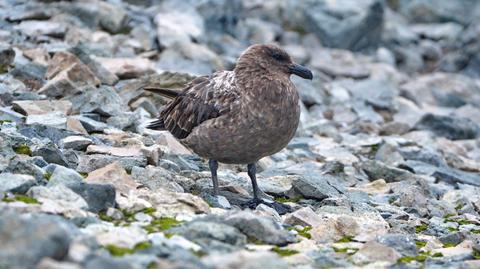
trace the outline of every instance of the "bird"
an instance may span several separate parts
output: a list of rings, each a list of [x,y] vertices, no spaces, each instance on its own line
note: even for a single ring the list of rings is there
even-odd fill
[[[167,130],[185,146],[201,157],[209,160],[208,164],[211,174],[214,195],[219,196],[219,186],[217,172],[219,163],[247,165],[247,173],[251,181],[254,197],[245,204],[252,209],[262,203],[272,207],[279,212],[287,210],[286,205],[275,202],[268,202],[261,198],[262,193],[256,179],[256,161],[282,150],[295,135],[300,116],[299,93],[290,78],[292,74],[311,81],[314,75],[309,69],[294,62],[291,57],[285,50],[274,44],[254,44],[241,53],[232,71],[217,71],[210,75],[197,77],[187,84],[181,91],[163,88],[145,87],[145,90],[159,94],[171,100],[167,103],[157,119],[150,123],[147,128],[155,130]]]

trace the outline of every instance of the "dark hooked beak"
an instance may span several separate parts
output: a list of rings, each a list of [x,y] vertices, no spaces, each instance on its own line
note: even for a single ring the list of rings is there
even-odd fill
[[[294,64],[296,63],[289,65],[289,70],[291,74],[294,74],[306,79],[312,80],[313,76],[312,72],[307,68],[298,64]]]

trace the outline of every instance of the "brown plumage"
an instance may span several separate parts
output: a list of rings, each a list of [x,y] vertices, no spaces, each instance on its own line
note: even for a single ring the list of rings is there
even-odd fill
[[[248,173],[251,178],[254,191],[254,199],[249,205],[253,206],[263,201],[259,198],[260,191],[256,183],[255,174],[255,163],[261,158],[277,152],[286,146],[294,135],[299,122],[300,110],[298,104],[298,93],[294,85],[290,80],[290,75],[295,74],[307,79],[312,79],[311,71],[293,62],[290,56],[282,49],[274,45],[252,45],[239,57],[234,71],[220,71],[208,76],[198,77],[192,81],[180,92],[167,89],[146,89],[173,99],[165,108],[158,119],[150,124],[148,128],[159,130],[168,130],[183,144],[190,148],[201,157],[208,158],[214,186],[214,194],[218,195],[218,185],[216,171],[218,166],[217,162],[240,164],[248,164]]]

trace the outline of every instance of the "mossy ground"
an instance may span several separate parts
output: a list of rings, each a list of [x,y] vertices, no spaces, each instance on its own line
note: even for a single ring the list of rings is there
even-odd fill
[[[132,254],[136,252],[150,248],[152,246],[151,242],[147,241],[145,241],[137,244],[132,248],[119,247],[119,246],[114,245],[110,244],[103,247],[113,256],[123,256],[128,254]]]
[[[271,249],[271,251],[276,253],[280,256],[285,257],[294,255],[299,253],[298,251],[285,248],[281,248],[277,246],[275,246],[275,247]]]
[[[5,197],[1,200],[4,202],[8,202],[7,203],[11,202],[15,202],[17,201],[22,202],[28,204],[39,204],[39,201],[31,197],[25,195],[17,194],[15,196],[11,198],[7,197]]]

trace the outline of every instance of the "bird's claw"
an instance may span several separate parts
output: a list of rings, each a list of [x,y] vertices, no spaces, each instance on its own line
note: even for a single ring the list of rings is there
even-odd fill
[[[254,198],[242,204],[242,207],[245,208],[255,209],[258,205],[263,204],[264,204],[274,209],[280,215],[284,215],[284,214],[292,212],[292,208],[289,205],[281,203],[275,201],[271,202],[267,201],[258,198]]]

